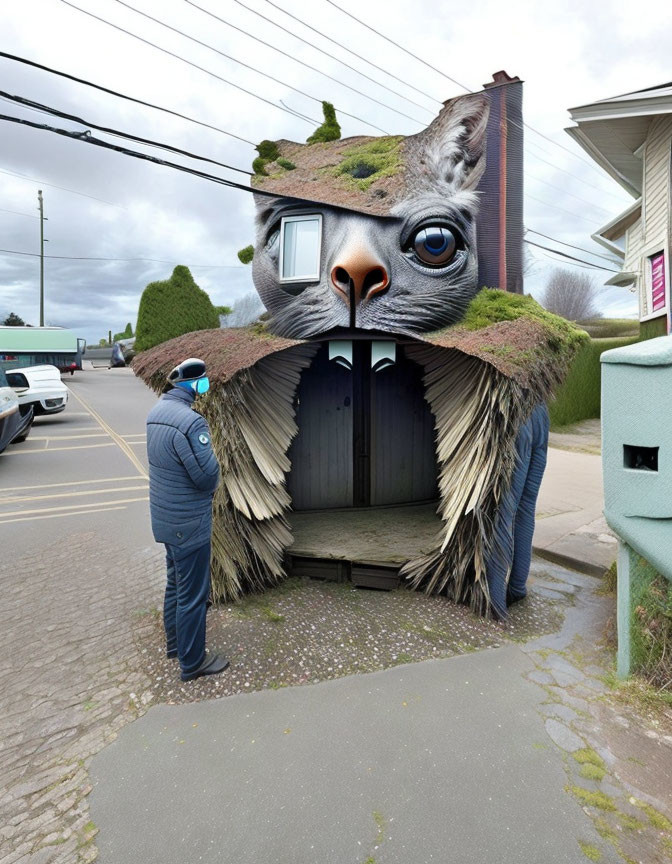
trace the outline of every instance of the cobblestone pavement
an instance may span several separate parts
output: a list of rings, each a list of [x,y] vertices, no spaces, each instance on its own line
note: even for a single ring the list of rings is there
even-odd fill
[[[101,540],[98,532],[68,534],[67,542],[20,558],[13,568],[12,580],[3,579],[3,600],[0,606],[0,686],[3,696],[3,710],[0,716],[0,772],[3,788],[0,801],[0,861],[39,864],[91,861],[96,857],[95,828],[88,817],[88,766],[90,757],[116,736],[118,729],[138,715],[148,701],[147,680],[136,657],[132,634],[135,609],[155,603],[163,580],[162,559],[155,546],[130,552]]]
[[[554,746],[561,751],[567,775],[566,792],[576,799],[593,822],[602,840],[602,849],[587,846],[584,850],[587,859],[597,861],[615,852],[627,864],[664,864],[672,859],[672,712],[659,710],[646,717],[641,705],[632,705],[623,700],[613,673],[613,600],[603,595],[599,580],[544,563],[550,588],[573,593],[575,600],[558,631],[524,643],[520,646],[536,666],[526,677],[547,692],[547,698],[541,706],[549,742],[538,742],[540,747]]]

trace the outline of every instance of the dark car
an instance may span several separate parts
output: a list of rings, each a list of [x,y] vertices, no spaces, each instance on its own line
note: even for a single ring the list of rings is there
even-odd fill
[[[0,367],[0,454],[4,451],[8,444],[24,441],[28,435],[34,418],[33,405],[19,406],[17,398],[13,390],[9,387],[4,370]]]

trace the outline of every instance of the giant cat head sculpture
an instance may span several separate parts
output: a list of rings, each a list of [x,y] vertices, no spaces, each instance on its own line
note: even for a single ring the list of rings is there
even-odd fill
[[[479,201],[475,190],[485,168],[485,138],[490,102],[485,94],[472,94],[450,101],[426,130],[410,137],[358,138],[304,145],[283,141],[277,142],[278,161],[269,162],[253,180],[255,186],[279,197],[256,196],[257,215],[253,278],[260,297],[271,314],[271,330],[282,336],[309,338],[335,327],[351,327],[400,333],[430,331],[458,321],[478,288],[475,222]],[[282,242],[288,221],[300,221],[316,235],[320,250],[312,273],[301,280],[284,280],[279,268]]]

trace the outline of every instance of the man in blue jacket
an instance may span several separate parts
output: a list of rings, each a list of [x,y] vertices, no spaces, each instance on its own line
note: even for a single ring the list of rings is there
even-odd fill
[[[212,518],[212,499],[220,479],[219,466],[212,447],[209,427],[204,418],[192,409],[196,395],[207,392],[209,385],[204,362],[192,357],[175,367],[167,378],[171,386],[151,411],[147,420],[147,446],[149,463],[150,507],[153,534],[156,541],[166,545],[167,579],[164,602],[164,622],[168,657],[179,658],[182,681],[223,672],[230,664],[224,657],[206,652],[205,645],[206,607],[210,582],[210,553]]]
[[[486,576],[489,588],[492,608],[497,619],[504,620],[507,616],[507,608],[527,596],[526,586],[531,564],[536,504],[546,465],[550,423],[547,405],[538,402],[526,423],[521,427],[516,440],[516,462],[508,491],[503,498],[495,521],[493,549],[489,559],[486,563]]]

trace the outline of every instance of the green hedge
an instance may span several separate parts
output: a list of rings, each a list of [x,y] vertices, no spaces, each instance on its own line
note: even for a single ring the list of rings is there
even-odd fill
[[[145,288],[140,301],[136,331],[135,351],[142,351],[175,337],[194,331],[219,327],[219,317],[207,293],[197,286],[187,266],[180,266],[175,267],[170,279],[151,283]]]
[[[604,338],[592,339],[580,349],[571,367],[565,382],[558,392],[555,400],[548,405],[552,427],[561,427],[587,419],[600,417],[601,380],[601,371],[600,356],[603,351],[631,344],[638,341],[637,337],[630,338]]]

